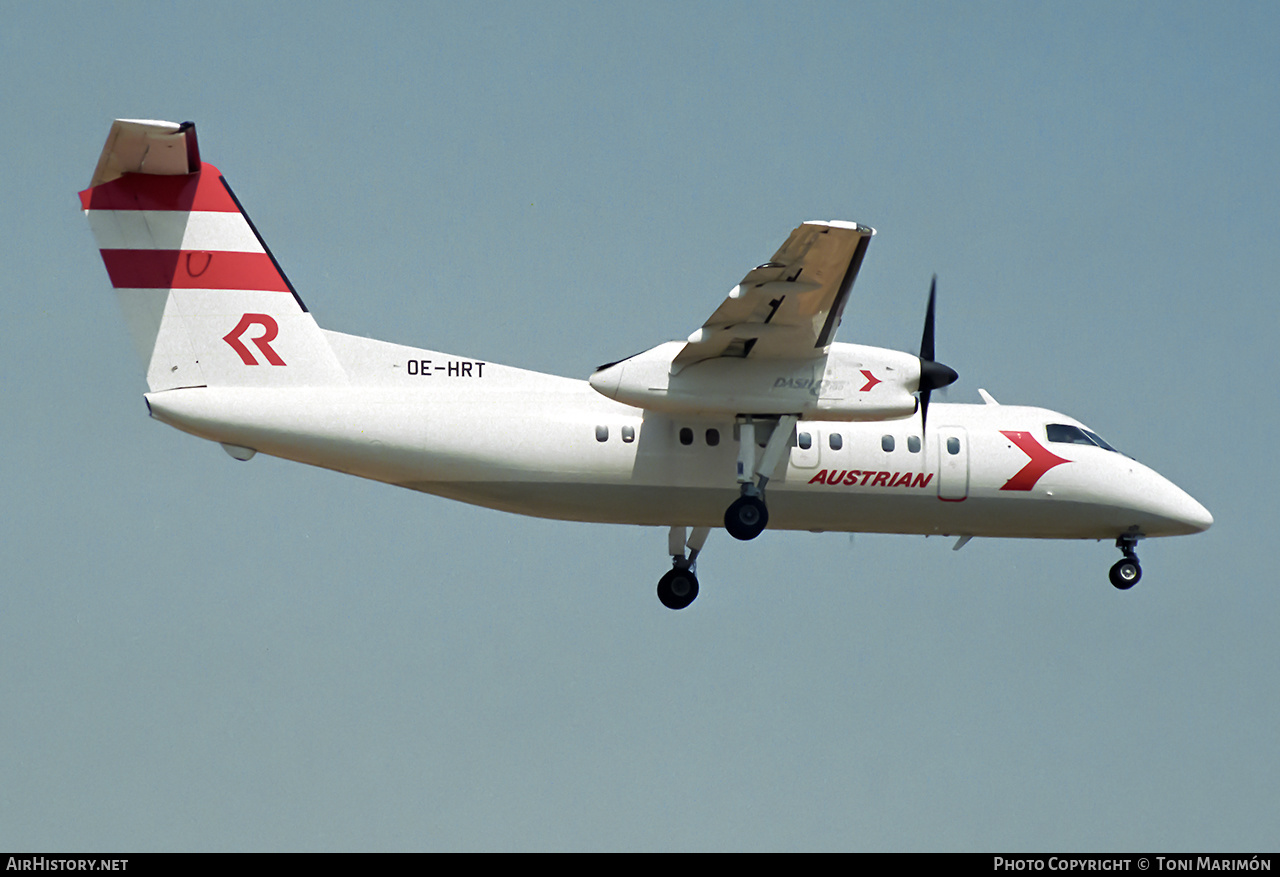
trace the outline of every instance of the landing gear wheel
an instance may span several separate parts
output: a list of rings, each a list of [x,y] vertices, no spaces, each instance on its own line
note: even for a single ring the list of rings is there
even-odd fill
[[[672,610],[684,609],[696,599],[699,589],[697,577],[691,572],[685,569],[674,568],[663,576],[658,582],[657,593],[659,599],[663,605]]]
[[[724,520],[725,528],[734,538],[743,541],[754,539],[766,528],[768,521],[768,512],[764,501],[757,496],[743,494],[726,509]]]
[[[1137,559],[1126,557],[1114,564],[1110,569],[1109,578],[1114,587],[1121,590],[1127,590],[1133,587],[1141,579],[1142,571]]]

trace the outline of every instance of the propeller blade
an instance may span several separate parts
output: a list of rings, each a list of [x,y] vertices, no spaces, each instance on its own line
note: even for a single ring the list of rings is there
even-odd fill
[[[922,432],[927,429],[927,413],[932,390],[948,386],[959,378],[957,372],[949,367],[935,361],[935,329],[936,273],[932,278],[919,358],[920,362],[919,398],[922,421]]]
[[[920,360],[934,361],[935,353],[935,339],[934,335],[936,291],[936,273],[932,278],[920,351]]]

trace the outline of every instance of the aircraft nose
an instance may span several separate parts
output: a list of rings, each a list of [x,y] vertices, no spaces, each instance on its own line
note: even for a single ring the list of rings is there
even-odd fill
[[[1188,534],[1206,531],[1214,522],[1212,515],[1204,506],[1176,485],[1166,481],[1167,486],[1160,497],[1160,515],[1183,526],[1182,532]]]
[[[1214,522],[1212,515],[1203,505],[1188,495],[1184,495],[1186,501],[1180,515],[1181,520],[1189,526],[1194,528],[1196,532],[1203,532],[1210,528]]]
[[[1129,464],[1132,479],[1120,479],[1115,483],[1122,486],[1126,496],[1125,505],[1146,519],[1138,522],[1149,536],[1187,535],[1205,531],[1213,524],[1213,518],[1206,508],[1173,482],[1135,460]]]

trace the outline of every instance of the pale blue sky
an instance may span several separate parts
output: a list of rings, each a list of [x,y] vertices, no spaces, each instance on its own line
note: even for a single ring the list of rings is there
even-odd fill
[[[0,29],[0,243],[4,532],[0,548],[0,850],[697,849],[1257,851],[1274,848],[1280,800],[1280,656],[1275,562],[1277,276],[1280,13],[1274,4],[538,3],[480,4],[28,4],[5,11]],[[714,533],[699,564],[703,594],[687,612],[663,610],[653,588],[667,564],[665,531],[517,518],[261,457],[247,464],[146,418],[143,378],[77,201],[115,116],[197,121],[204,157],[222,169],[318,321],[329,328],[572,376],[696,328],[737,280],[805,219],[853,219],[878,228],[838,338],[913,350],[931,274],[939,274],[938,357],[961,373],[950,401],[977,401],[976,391],[1068,412],[1184,487],[1216,516],[1208,534],[1143,543],[1144,581],[1126,594],[1107,584],[1111,544],[975,540],[955,554],[948,539],[770,533],[747,545]]]

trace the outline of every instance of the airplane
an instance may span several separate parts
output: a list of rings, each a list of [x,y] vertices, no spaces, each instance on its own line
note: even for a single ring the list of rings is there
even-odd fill
[[[217,168],[201,160],[194,123],[117,119],[81,202],[146,371],[150,417],[216,443],[241,462],[263,453],[498,510],[554,519],[667,527],[671,568],[658,580],[657,597],[669,609],[684,609],[699,595],[696,562],[712,530],[722,525],[734,539],[750,541],[769,529],[955,536],[957,550],[974,537],[1113,540],[1121,555],[1108,574],[1116,589],[1130,589],[1143,575],[1136,551],[1139,539],[1204,532],[1214,522],[1208,510],[1173,483],[1112,446],[1078,420],[1049,409],[1000,404],[984,389],[981,404],[931,403],[931,394],[957,380],[957,372],[935,360],[936,276],[930,289],[920,351],[914,354],[833,340],[875,229],[849,221],[809,221],[798,226],[769,260],[749,270],[702,326],[687,337],[605,364],[581,381],[320,328]]]

